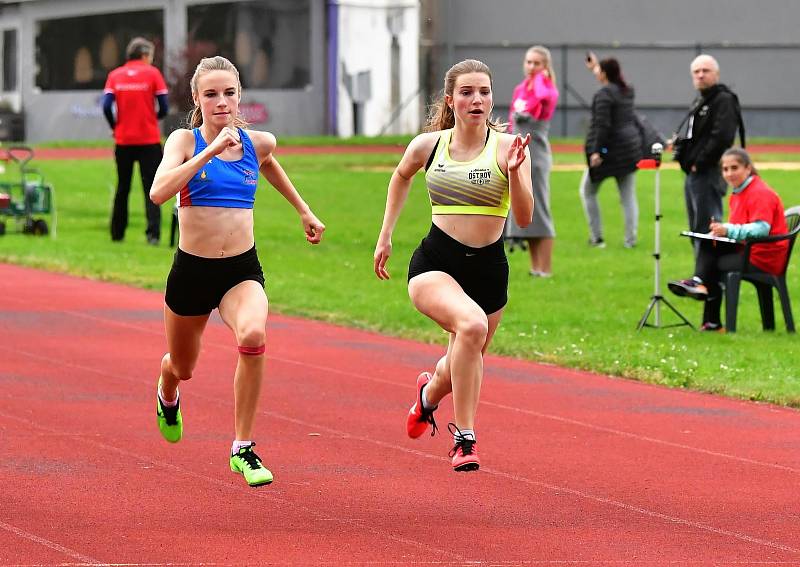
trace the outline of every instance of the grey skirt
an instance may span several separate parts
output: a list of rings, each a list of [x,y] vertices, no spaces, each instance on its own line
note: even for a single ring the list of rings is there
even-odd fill
[[[555,230],[550,208],[550,188],[549,181],[552,164],[552,154],[548,138],[550,121],[538,121],[532,119],[526,122],[517,121],[514,126],[514,131],[524,137],[530,132],[531,136],[529,147],[531,158],[531,177],[534,202],[534,209],[532,221],[526,228],[520,228],[513,219],[513,214],[509,215],[505,230],[505,239],[546,238],[555,238]]]

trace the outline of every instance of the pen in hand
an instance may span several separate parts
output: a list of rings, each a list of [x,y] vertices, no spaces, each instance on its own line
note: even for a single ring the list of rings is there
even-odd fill
[[[710,231],[713,237],[715,237],[716,237],[716,234],[713,229],[713,224],[715,223],[715,219],[713,215],[710,218]],[[712,246],[716,248],[716,238],[712,239]]]

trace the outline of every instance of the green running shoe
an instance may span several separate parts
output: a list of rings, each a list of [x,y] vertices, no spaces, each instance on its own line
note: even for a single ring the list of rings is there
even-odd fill
[[[240,448],[238,452],[230,457],[230,467],[233,472],[237,472],[242,474],[249,486],[255,487],[271,483],[273,479],[272,473],[264,467],[260,458],[252,449],[255,444],[254,442],[252,445]]]
[[[175,407],[166,407],[162,405],[160,398],[157,393],[157,420],[158,426],[164,439],[171,443],[175,443],[181,440],[183,429],[182,417],[180,409],[180,399]]]

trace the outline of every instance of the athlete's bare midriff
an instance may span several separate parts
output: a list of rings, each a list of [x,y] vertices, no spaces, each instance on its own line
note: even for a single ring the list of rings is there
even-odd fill
[[[465,245],[475,248],[480,248],[496,242],[502,235],[505,222],[505,217],[486,215],[458,214],[434,214],[431,219],[435,225],[451,237]]]
[[[185,252],[198,256],[209,258],[218,258],[235,256],[245,252],[254,246],[253,231],[253,210],[244,208],[208,207],[200,206],[179,207],[179,222],[181,226],[179,248]]]

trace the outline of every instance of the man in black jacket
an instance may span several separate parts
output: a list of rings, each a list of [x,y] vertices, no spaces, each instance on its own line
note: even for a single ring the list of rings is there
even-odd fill
[[[723,219],[723,206],[722,199],[726,191],[726,185],[720,173],[719,161],[724,151],[733,145],[737,129],[741,122],[741,115],[737,96],[724,84],[719,83],[719,65],[713,57],[704,54],[696,57],[690,65],[693,84],[699,95],[693,104],[689,118],[686,136],[675,141],[675,157],[686,174],[685,185],[685,196],[690,231],[708,233],[710,222]],[[742,124],[742,145],[744,145],[744,133]],[[693,240],[696,253],[698,241]]]

